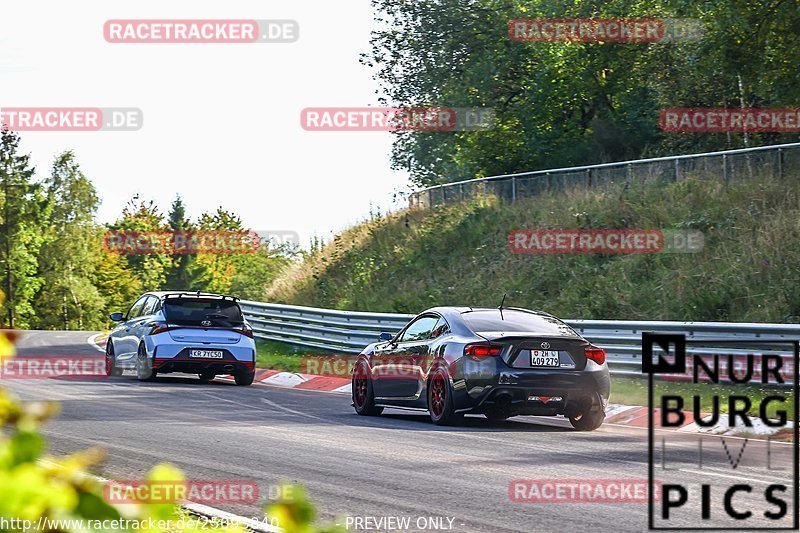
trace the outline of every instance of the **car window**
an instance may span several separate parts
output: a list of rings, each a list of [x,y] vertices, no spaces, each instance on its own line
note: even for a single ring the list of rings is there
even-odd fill
[[[501,312],[497,309],[477,310],[463,313],[462,317],[471,330],[476,333],[487,332],[524,332],[564,336],[578,336],[574,330],[562,321],[550,316],[506,309]]]
[[[404,342],[420,340],[424,340],[429,338],[437,323],[437,317],[433,316],[423,316],[415,321],[406,329],[399,342]]]
[[[147,299],[146,297],[142,297],[133,304],[128,313],[127,318],[132,319],[137,317],[141,315],[141,312],[145,304]]]
[[[141,315],[146,316],[153,314],[155,306],[158,302],[158,298],[153,296],[149,296],[142,310]]]
[[[443,318],[439,318],[431,334],[430,338],[432,339],[437,338],[449,330],[448,324]]]
[[[173,324],[182,325],[228,327],[242,325],[244,321],[239,304],[230,300],[182,298],[167,298],[164,304],[164,311],[167,321]]]

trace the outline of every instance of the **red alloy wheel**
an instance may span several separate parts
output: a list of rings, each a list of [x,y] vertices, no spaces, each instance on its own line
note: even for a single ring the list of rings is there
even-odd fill
[[[431,384],[431,403],[430,408],[435,417],[440,418],[444,412],[447,390],[444,378],[441,374],[436,374],[433,378]]]
[[[356,371],[356,376],[354,379],[353,389],[354,393],[354,401],[357,407],[361,408],[365,406],[366,402],[368,385],[365,368],[362,363]]]

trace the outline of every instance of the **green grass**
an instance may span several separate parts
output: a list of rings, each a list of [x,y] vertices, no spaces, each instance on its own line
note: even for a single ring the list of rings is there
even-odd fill
[[[301,372],[302,356],[309,354],[309,350],[284,343],[256,338],[257,358],[257,367],[292,372]]]
[[[732,385],[704,383],[700,384],[656,381],[654,389],[655,401],[663,394],[681,396],[684,400],[685,410],[692,410],[694,395],[700,396],[701,402],[701,412],[711,412],[712,396],[718,396],[720,400],[720,412],[729,413],[728,399],[732,395],[742,395],[744,387]],[[777,419],[776,410],[786,410],[788,419],[793,419],[794,405],[794,400],[791,388],[786,388],[750,385],[746,389],[746,394],[753,405],[749,412],[750,416],[758,416],[761,403],[767,396],[780,396],[786,398],[786,404],[771,402],[767,407],[767,414],[769,418]],[[648,405],[647,380],[643,378],[612,376],[610,402],[628,405],[639,405],[644,406]]]
[[[561,317],[591,319],[798,322],[800,306],[800,179],[756,179],[728,184],[696,176],[677,182],[657,186],[619,185],[600,190],[579,190],[546,194],[511,204],[488,200],[459,205],[401,212],[370,220],[347,231],[279,276],[265,292],[266,301],[352,310],[414,313],[436,305],[497,305],[507,292],[506,304],[545,310]],[[629,255],[598,254],[542,255],[519,255],[509,252],[508,234],[518,228],[532,229],[551,228],[576,229],[629,228],[701,231],[705,236],[705,250],[694,254],[664,253]]]

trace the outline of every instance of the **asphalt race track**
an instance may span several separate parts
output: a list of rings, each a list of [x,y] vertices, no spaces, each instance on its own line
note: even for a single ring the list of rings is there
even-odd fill
[[[169,460],[194,479],[239,479],[256,481],[264,498],[271,486],[288,481],[305,485],[323,520],[344,523],[344,517],[412,517],[443,517],[453,519],[452,530],[461,532],[608,531],[641,531],[647,528],[647,504],[637,503],[512,503],[509,498],[509,484],[513,479],[584,478],[647,480],[647,443],[645,430],[609,425],[590,433],[576,432],[563,419],[523,418],[493,423],[482,417],[467,417],[463,427],[441,428],[432,425],[426,415],[389,410],[380,418],[359,417],[354,413],[348,396],[257,385],[242,388],[220,380],[203,385],[194,377],[161,377],[154,383],[140,383],[129,373],[120,378],[19,380],[3,379],[1,384],[25,400],[54,400],[62,403],[62,414],[45,428],[52,454],[61,454],[96,446],[108,449],[108,460],[98,474],[111,479],[140,479],[153,464]],[[748,441],[746,455],[735,472],[720,453],[718,437],[705,437],[706,461],[702,470],[674,459],[675,475],[689,483],[714,483],[732,476],[756,487],[752,496],[737,496],[737,504],[759,513],[774,507],[764,501],[761,488],[778,479],[791,486],[791,469],[766,471],[764,442]],[[100,355],[87,341],[88,332],[26,332],[17,344],[21,354],[59,356]],[[262,516],[263,505],[219,507],[244,516]],[[711,506],[715,514],[722,506],[718,498]],[[772,469],[780,467],[782,459],[773,457]]]

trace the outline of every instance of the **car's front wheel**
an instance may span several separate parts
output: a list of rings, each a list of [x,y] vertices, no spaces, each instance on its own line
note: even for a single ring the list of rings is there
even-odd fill
[[[156,372],[152,367],[152,361],[147,355],[143,345],[140,345],[137,354],[137,359],[135,364],[136,376],[139,381],[152,381],[156,376]]]
[[[427,393],[428,401],[428,408],[432,422],[437,425],[453,425],[463,419],[463,414],[456,413],[455,410],[452,389],[449,376],[444,368],[436,368],[428,381],[428,389]]]
[[[575,429],[582,431],[592,431],[598,429],[603,423],[605,416],[605,412],[601,409],[593,410],[569,418],[570,422]]]
[[[365,362],[361,359],[357,364],[354,370],[352,382],[352,396],[354,408],[357,414],[364,416],[375,416],[380,415],[383,411],[383,407],[379,407],[375,405],[373,383],[370,372]]]
[[[119,377],[123,374],[123,370],[117,367],[116,368],[116,363],[113,345],[109,338],[106,345],[106,375],[109,376]]]

